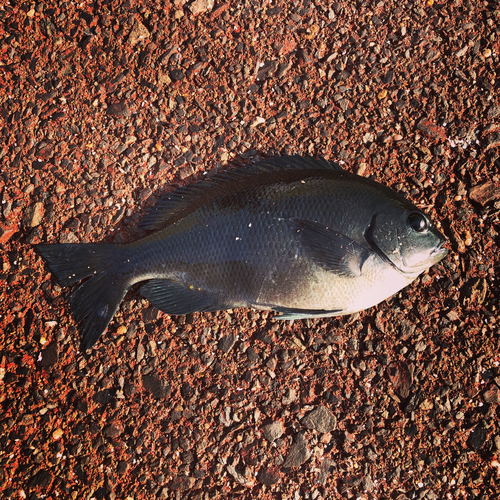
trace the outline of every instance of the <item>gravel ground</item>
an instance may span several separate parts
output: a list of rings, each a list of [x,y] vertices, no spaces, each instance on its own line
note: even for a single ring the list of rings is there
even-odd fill
[[[3,1],[0,11],[0,162],[0,259],[0,493],[2,498],[141,499],[275,498],[280,499],[497,499],[500,491],[500,364],[498,302],[500,183],[500,3],[496,1],[365,1],[241,2],[133,0],[46,2]],[[214,168],[286,153],[308,154],[342,162],[345,168],[393,187],[430,213],[450,240],[448,257],[398,295],[368,311],[345,318],[280,322],[269,312],[238,310],[170,318],[149,305],[135,290],[130,291],[106,334],[89,356],[84,355],[67,300],[70,290],[61,289],[31,245],[40,242],[131,241],[144,210],[171,186],[192,183]]]

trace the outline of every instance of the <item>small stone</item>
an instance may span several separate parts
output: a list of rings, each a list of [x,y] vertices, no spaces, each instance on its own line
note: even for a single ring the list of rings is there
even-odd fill
[[[45,470],[41,470],[31,479],[29,480],[28,485],[28,489],[35,488],[48,488],[51,484],[53,480],[53,476],[50,472]]]
[[[424,118],[417,125],[417,129],[421,131],[423,134],[432,139],[438,139],[442,141],[446,141],[446,132],[444,128],[435,124]]]
[[[173,480],[170,486],[172,490],[177,491],[185,491],[190,489],[195,485],[196,481],[197,480],[193,477],[185,476],[178,476],[173,479]]]
[[[495,446],[497,451],[500,451],[500,435],[496,435],[498,436],[495,436],[494,441]]]
[[[117,437],[124,432],[124,428],[121,422],[116,422],[106,426],[104,429],[104,434],[106,437],[113,438]]]
[[[196,15],[202,13],[213,10],[214,4],[214,0],[195,0],[189,7],[190,11],[191,9],[192,14]]]
[[[476,427],[471,433],[469,437],[468,443],[470,447],[476,451],[479,451],[483,446],[485,442],[487,437],[487,430],[481,427]]]
[[[129,35],[128,42],[129,44],[134,45],[140,41],[146,39],[150,37],[150,33],[146,27],[140,22],[137,19]]]
[[[221,338],[218,343],[218,348],[224,352],[224,353],[228,353],[232,348],[236,342],[237,338],[233,335],[228,335]]]
[[[179,168],[178,175],[179,179],[182,180],[190,176],[194,173],[194,168],[189,164],[188,164]]]
[[[402,361],[393,361],[387,368],[387,373],[389,378],[391,382],[394,387],[394,391],[403,399],[405,399],[409,396],[410,390],[412,383],[412,376],[406,363]]]
[[[57,342],[53,342],[55,343],[50,344],[47,348],[43,350],[41,354],[42,358],[40,363],[42,367],[46,367],[47,368],[52,366],[57,363],[59,354],[59,346]]]
[[[286,393],[282,399],[282,403],[285,405],[289,405],[297,399],[297,394],[296,390],[289,388],[287,388]]]
[[[258,70],[256,78],[257,82],[265,79],[273,75],[276,71],[278,67],[278,61],[274,60],[269,60],[262,64],[262,65]]]
[[[250,487],[254,485],[255,482],[251,474],[248,478],[244,475],[238,472],[233,466],[229,465],[226,468],[229,474],[240,484],[244,486]]]
[[[167,384],[165,380],[160,379],[158,375],[144,375],[142,378],[143,387],[147,390],[151,392],[154,399],[158,399],[167,398],[171,393],[171,385]],[[127,394],[127,387],[125,391]]]
[[[270,486],[278,482],[282,478],[282,474],[279,468],[271,466],[261,470],[258,472],[257,477],[258,481],[268,486]]]
[[[492,386],[491,388],[486,391],[483,395],[484,401],[489,404],[495,404],[500,402],[500,391],[498,387],[496,386]]]
[[[137,347],[136,357],[136,361],[139,363],[144,359],[145,353],[144,347],[140,342]]]
[[[116,335],[124,335],[127,331],[127,327],[123,325],[122,325],[120,326],[119,326],[116,333],[118,334]]]
[[[251,123],[250,127],[253,128],[257,127],[257,126],[262,124],[265,123],[266,120],[262,117],[256,117],[254,121]]]
[[[277,73],[277,77],[280,78],[286,75],[291,67],[292,66],[292,62],[291,61],[287,61],[287,62],[279,64]]]
[[[490,149],[495,148],[500,146],[500,134],[498,133],[496,133],[488,138],[487,144],[485,150],[486,151],[488,151]]]
[[[265,436],[268,441],[273,442],[282,436],[284,432],[284,430],[282,422],[278,421],[272,423],[265,426],[264,425],[263,431]]]
[[[118,475],[122,475],[126,473],[130,467],[128,462],[124,461],[120,461],[118,464],[117,469],[117,473]]]
[[[472,278],[468,280],[464,287],[465,296],[472,302],[477,302],[478,304],[482,304],[486,297],[488,290],[488,283],[486,279],[482,278]]]
[[[41,222],[45,212],[44,208],[44,204],[40,202],[36,202],[36,203],[26,209],[24,214],[23,223],[26,228],[32,228],[38,226]]]
[[[283,465],[286,468],[294,467],[298,467],[309,459],[311,455],[306,438],[305,439],[304,433],[299,433],[297,436]]]
[[[108,115],[125,117],[129,117],[130,115],[130,111],[127,105],[124,101],[120,101],[109,105],[106,111]]]
[[[498,106],[494,105],[490,107],[487,112],[487,116],[490,118],[494,118],[500,115],[500,106]]]
[[[64,433],[62,429],[58,428],[52,434],[53,439],[56,440],[60,439]]]
[[[303,418],[302,417],[301,423],[306,427],[317,431],[323,433],[327,433],[333,431],[336,427],[336,418],[330,410],[323,406],[319,406]]]
[[[483,206],[491,201],[500,199],[500,185],[493,182],[487,182],[482,184],[474,186],[469,192],[469,196],[471,200]]]
[[[374,488],[374,484],[370,476],[365,476],[362,480],[362,485],[363,491],[367,491],[369,492],[373,490]]]
[[[170,72],[170,76],[172,80],[177,81],[184,79],[185,75],[183,71],[179,69],[175,69]]]
[[[320,484],[324,486],[327,482],[328,477],[331,472],[335,469],[336,465],[335,461],[325,458],[322,462],[318,472],[317,481]]]

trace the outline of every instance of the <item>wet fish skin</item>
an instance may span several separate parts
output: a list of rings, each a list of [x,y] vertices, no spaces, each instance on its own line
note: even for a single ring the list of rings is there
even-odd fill
[[[103,244],[72,244],[38,245],[37,249],[63,286],[89,278],[73,291],[70,300],[75,320],[81,323],[84,348],[91,348],[106,329],[129,288],[136,283],[144,282],[140,293],[162,311],[174,315],[239,307],[271,309],[282,313],[281,319],[291,319],[349,314],[372,306],[394,294],[446,255],[445,239],[427,217],[401,195],[376,182],[342,170],[338,165],[306,157],[292,156],[269,160],[216,175],[212,178],[165,195],[144,218],[139,226],[150,233],[143,238],[125,245]]]

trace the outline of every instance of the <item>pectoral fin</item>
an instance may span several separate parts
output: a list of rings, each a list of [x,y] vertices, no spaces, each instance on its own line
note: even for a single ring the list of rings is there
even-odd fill
[[[306,255],[310,256],[315,263],[328,271],[347,277],[356,277],[361,275],[362,267],[364,263],[370,254],[369,250],[364,247],[350,238],[317,222],[303,219],[289,219],[289,226],[294,233],[301,245]]]

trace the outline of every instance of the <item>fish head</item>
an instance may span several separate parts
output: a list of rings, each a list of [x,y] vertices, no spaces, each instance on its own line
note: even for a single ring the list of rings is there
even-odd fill
[[[391,209],[378,211],[373,217],[365,235],[368,242],[380,257],[403,273],[410,276],[415,277],[444,258],[448,251],[443,246],[447,241],[424,212],[419,211],[416,206],[407,206],[391,207]]]

